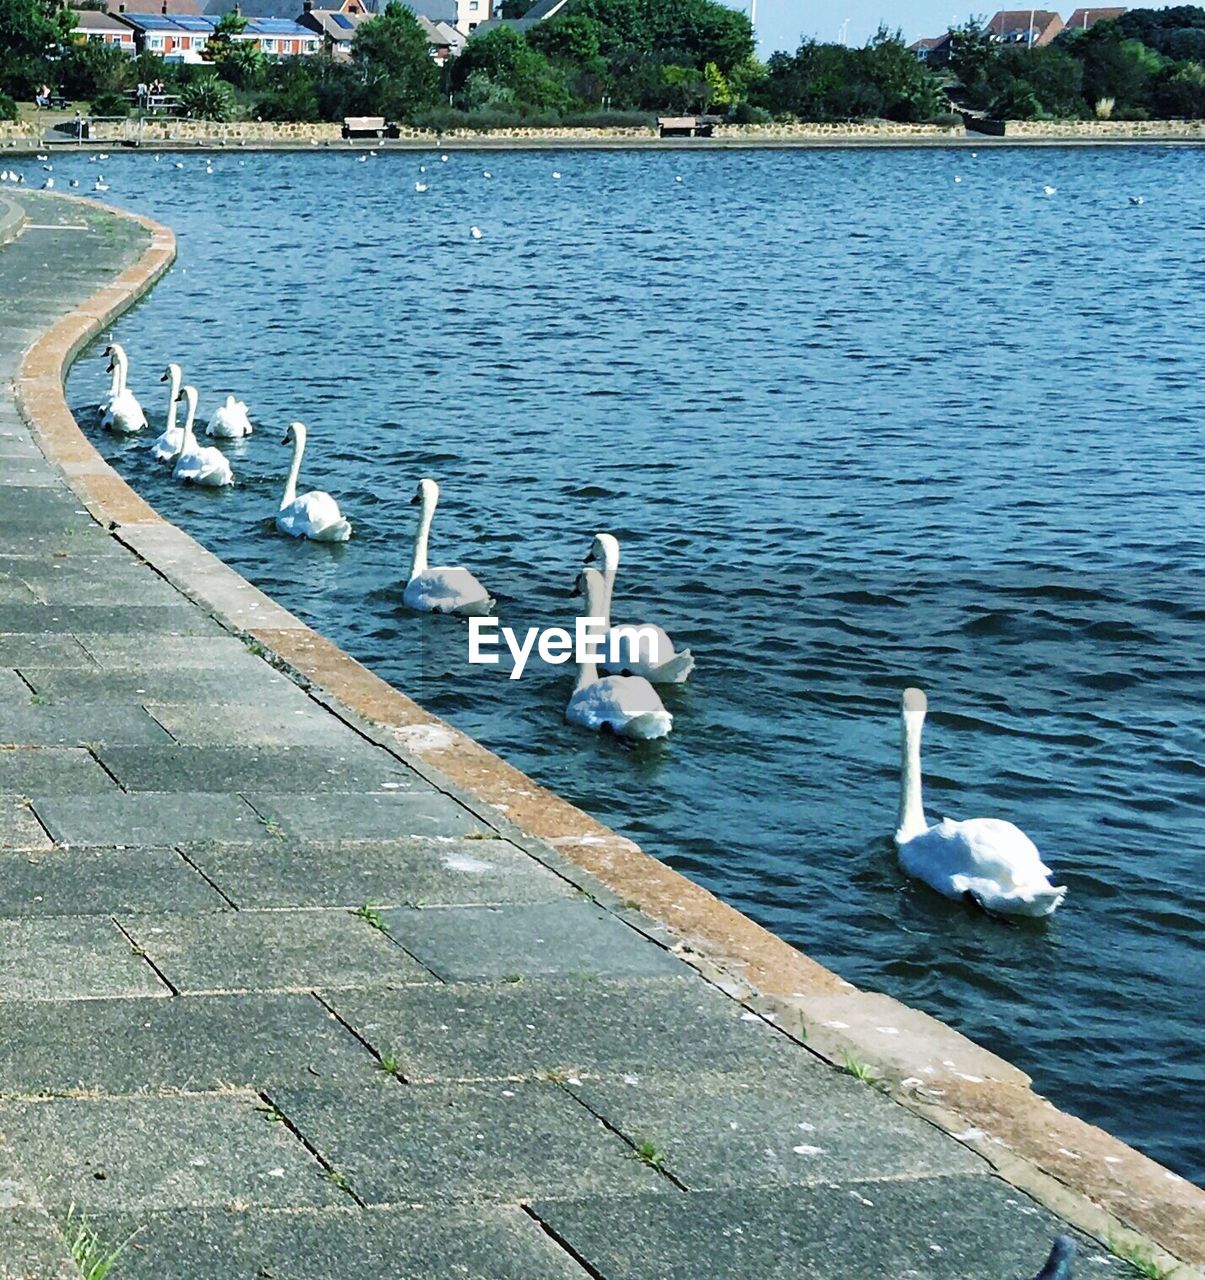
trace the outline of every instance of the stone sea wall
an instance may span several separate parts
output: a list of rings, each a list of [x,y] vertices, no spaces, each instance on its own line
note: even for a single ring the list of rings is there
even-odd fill
[[[1003,136],[1007,138],[1032,139],[1103,140],[1157,138],[1196,139],[1205,140],[1205,121],[1150,120],[1137,121],[1091,120],[1087,121],[1009,121],[1003,123]]]

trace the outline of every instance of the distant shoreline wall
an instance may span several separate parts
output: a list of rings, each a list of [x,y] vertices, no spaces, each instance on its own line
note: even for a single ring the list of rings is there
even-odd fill
[[[652,127],[592,128],[512,128],[484,132],[462,129],[439,132],[402,127],[398,139],[382,143],[390,149],[634,148],[674,150],[832,146],[988,145],[1001,143],[1205,142],[1205,121],[1008,121],[980,134],[964,127],[872,121],[863,123],[814,123],[717,126],[712,138],[660,138]],[[128,121],[97,122],[84,146],[129,144],[158,148],[241,147],[287,149],[346,147],[341,125],[245,121],[225,123],[198,121]],[[68,135],[47,142],[38,123],[0,124],[0,150],[22,153],[51,144],[76,145]]]

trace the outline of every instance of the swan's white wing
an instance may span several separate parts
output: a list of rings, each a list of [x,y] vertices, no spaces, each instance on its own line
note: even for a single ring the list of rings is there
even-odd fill
[[[143,430],[147,424],[145,415],[138,401],[131,391],[125,390],[111,401],[102,419],[102,428],[124,434],[131,434]]]
[[[198,448],[188,454],[181,454],[173,472],[173,478],[211,487],[221,487],[233,483],[233,474],[229,462],[219,450],[211,448]]]
[[[206,428],[207,434],[213,437],[224,438],[238,438],[251,434],[253,429],[248,416],[245,403],[235,400],[233,396],[228,396],[226,402],[217,409],[210,418]]]
[[[899,859],[904,870],[946,896],[957,899],[969,893],[988,909],[1017,914],[1043,915],[1056,908],[1066,891],[1050,884],[1050,874],[1033,842],[1012,823],[994,819],[976,819],[963,822],[945,820],[899,845]]]
[[[178,455],[183,445],[183,428],[167,429],[153,442],[151,452],[156,459],[163,461],[170,461]]]
[[[351,524],[343,517],[336,501],[331,495],[321,491],[311,491],[295,499],[293,503],[281,509],[277,517],[277,526],[287,533],[318,540],[345,541],[351,536]]]
[[[487,613],[494,603],[487,590],[470,571],[462,567],[432,567],[410,579],[404,593],[404,602],[410,607],[421,611],[440,612]]]
[[[617,733],[644,738],[653,738],[667,735],[672,727],[672,716],[667,712],[653,686],[642,677],[607,676],[573,693],[567,708],[566,717],[569,721],[596,730],[606,727]]]

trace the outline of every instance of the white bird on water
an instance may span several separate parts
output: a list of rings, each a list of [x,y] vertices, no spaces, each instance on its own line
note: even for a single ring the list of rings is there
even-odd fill
[[[947,818],[929,827],[923,809],[920,746],[928,699],[921,689],[907,688],[901,701],[901,774],[898,824],[895,836],[899,861],[905,871],[950,899],[969,899],[993,913],[1038,917],[1049,915],[1066,897],[1067,888],[1051,885],[1051,873],[1031,840],[1011,822],[988,818],[955,821]]]
[[[408,582],[403,594],[404,604],[417,611],[437,613],[454,613],[483,616],[489,614],[495,602],[483,584],[466,568],[458,566],[429,566],[428,561],[428,545],[431,526],[439,495],[438,485],[433,479],[423,478],[411,503],[421,505]]]
[[[422,194],[428,190],[428,185],[420,181],[415,181],[415,191]]]
[[[306,427],[299,421],[290,424],[282,443],[293,443],[293,459],[275,521],[278,529],[291,536],[326,542],[346,542],[353,532],[350,523],[342,515],[335,499],[328,493],[321,491],[310,491],[298,497],[296,488],[306,443]]]
[[[1140,206],[1144,204],[1144,197],[1140,195],[1129,197],[1129,203],[1134,206]]]
[[[476,240],[480,240],[483,234],[480,228],[475,225],[470,227],[470,236]]]
[[[1043,193],[1046,197],[1050,197],[1057,193],[1057,188],[1047,184],[1043,189]]]
[[[601,664],[608,671],[639,676],[658,684],[684,683],[694,669],[695,661],[689,649],[677,650],[668,634],[659,625],[646,623],[634,629],[638,634],[631,637],[621,632],[618,636],[612,628],[611,613],[615,583],[620,559],[620,550],[617,538],[608,532],[595,535],[587,564],[601,564],[604,587],[601,615],[605,620],[608,636],[608,653],[612,643],[619,643],[620,660],[615,664],[605,661]]]
[[[253,428],[248,415],[247,405],[228,394],[226,401],[216,409],[209,419],[206,429],[207,436],[228,439],[237,439],[252,434]]]
[[[580,663],[577,680],[565,712],[566,721],[597,731],[607,730],[628,738],[650,740],[667,736],[672,728],[672,719],[652,684],[642,676],[626,675],[608,675],[600,678],[597,664],[584,662]],[[585,596],[585,617],[604,617],[606,588],[602,575],[595,569],[586,566],[579,575],[577,592]]]
[[[110,189],[108,184],[105,183],[103,175],[98,175],[93,190],[97,192],[106,192]]]
[[[54,180],[52,177],[45,180],[42,185],[42,190],[50,190],[54,188]]]
[[[559,180],[561,177],[561,173],[558,171],[553,171],[551,176],[555,180]]]
[[[160,461],[169,462],[174,460],[180,452],[184,442],[184,430],[177,426],[177,408],[182,382],[182,369],[178,363],[169,363],[160,379],[169,383],[169,402],[165,422],[165,430],[153,443],[151,448],[152,456]]]
[[[198,395],[195,387],[188,385],[181,390],[180,397],[187,405],[181,450],[173,471],[173,479],[208,487],[224,487],[232,484],[234,478],[230,464],[220,450],[211,446],[202,447],[197,444],[194,429]]]
[[[137,399],[127,386],[128,360],[124,350],[119,344],[112,344],[105,350],[111,359],[107,370],[114,375],[108,400],[102,407],[101,428],[120,434],[129,435],[143,430],[147,424],[145,415]]]

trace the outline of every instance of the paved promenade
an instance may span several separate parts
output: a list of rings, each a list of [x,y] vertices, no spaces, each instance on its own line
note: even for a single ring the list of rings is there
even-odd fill
[[[26,196],[27,225],[0,254],[0,1277],[79,1280],[65,1243],[83,1220],[98,1238],[92,1257],[133,1236],[109,1280],[810,1280],[1031,1280],[1061,1222],[994,1174],[982,1157],[849,1072],[838,1070],[687,965],[668,935],[540,841],[507,838],[454,788],[385,747],[381,733],[309,695],[92,519],[22,424],[11,388],[22,353],[46,327],[139,258],[149,233],[83,204]],[[1082,1237],[1077,1278],[1135,1274]]]

